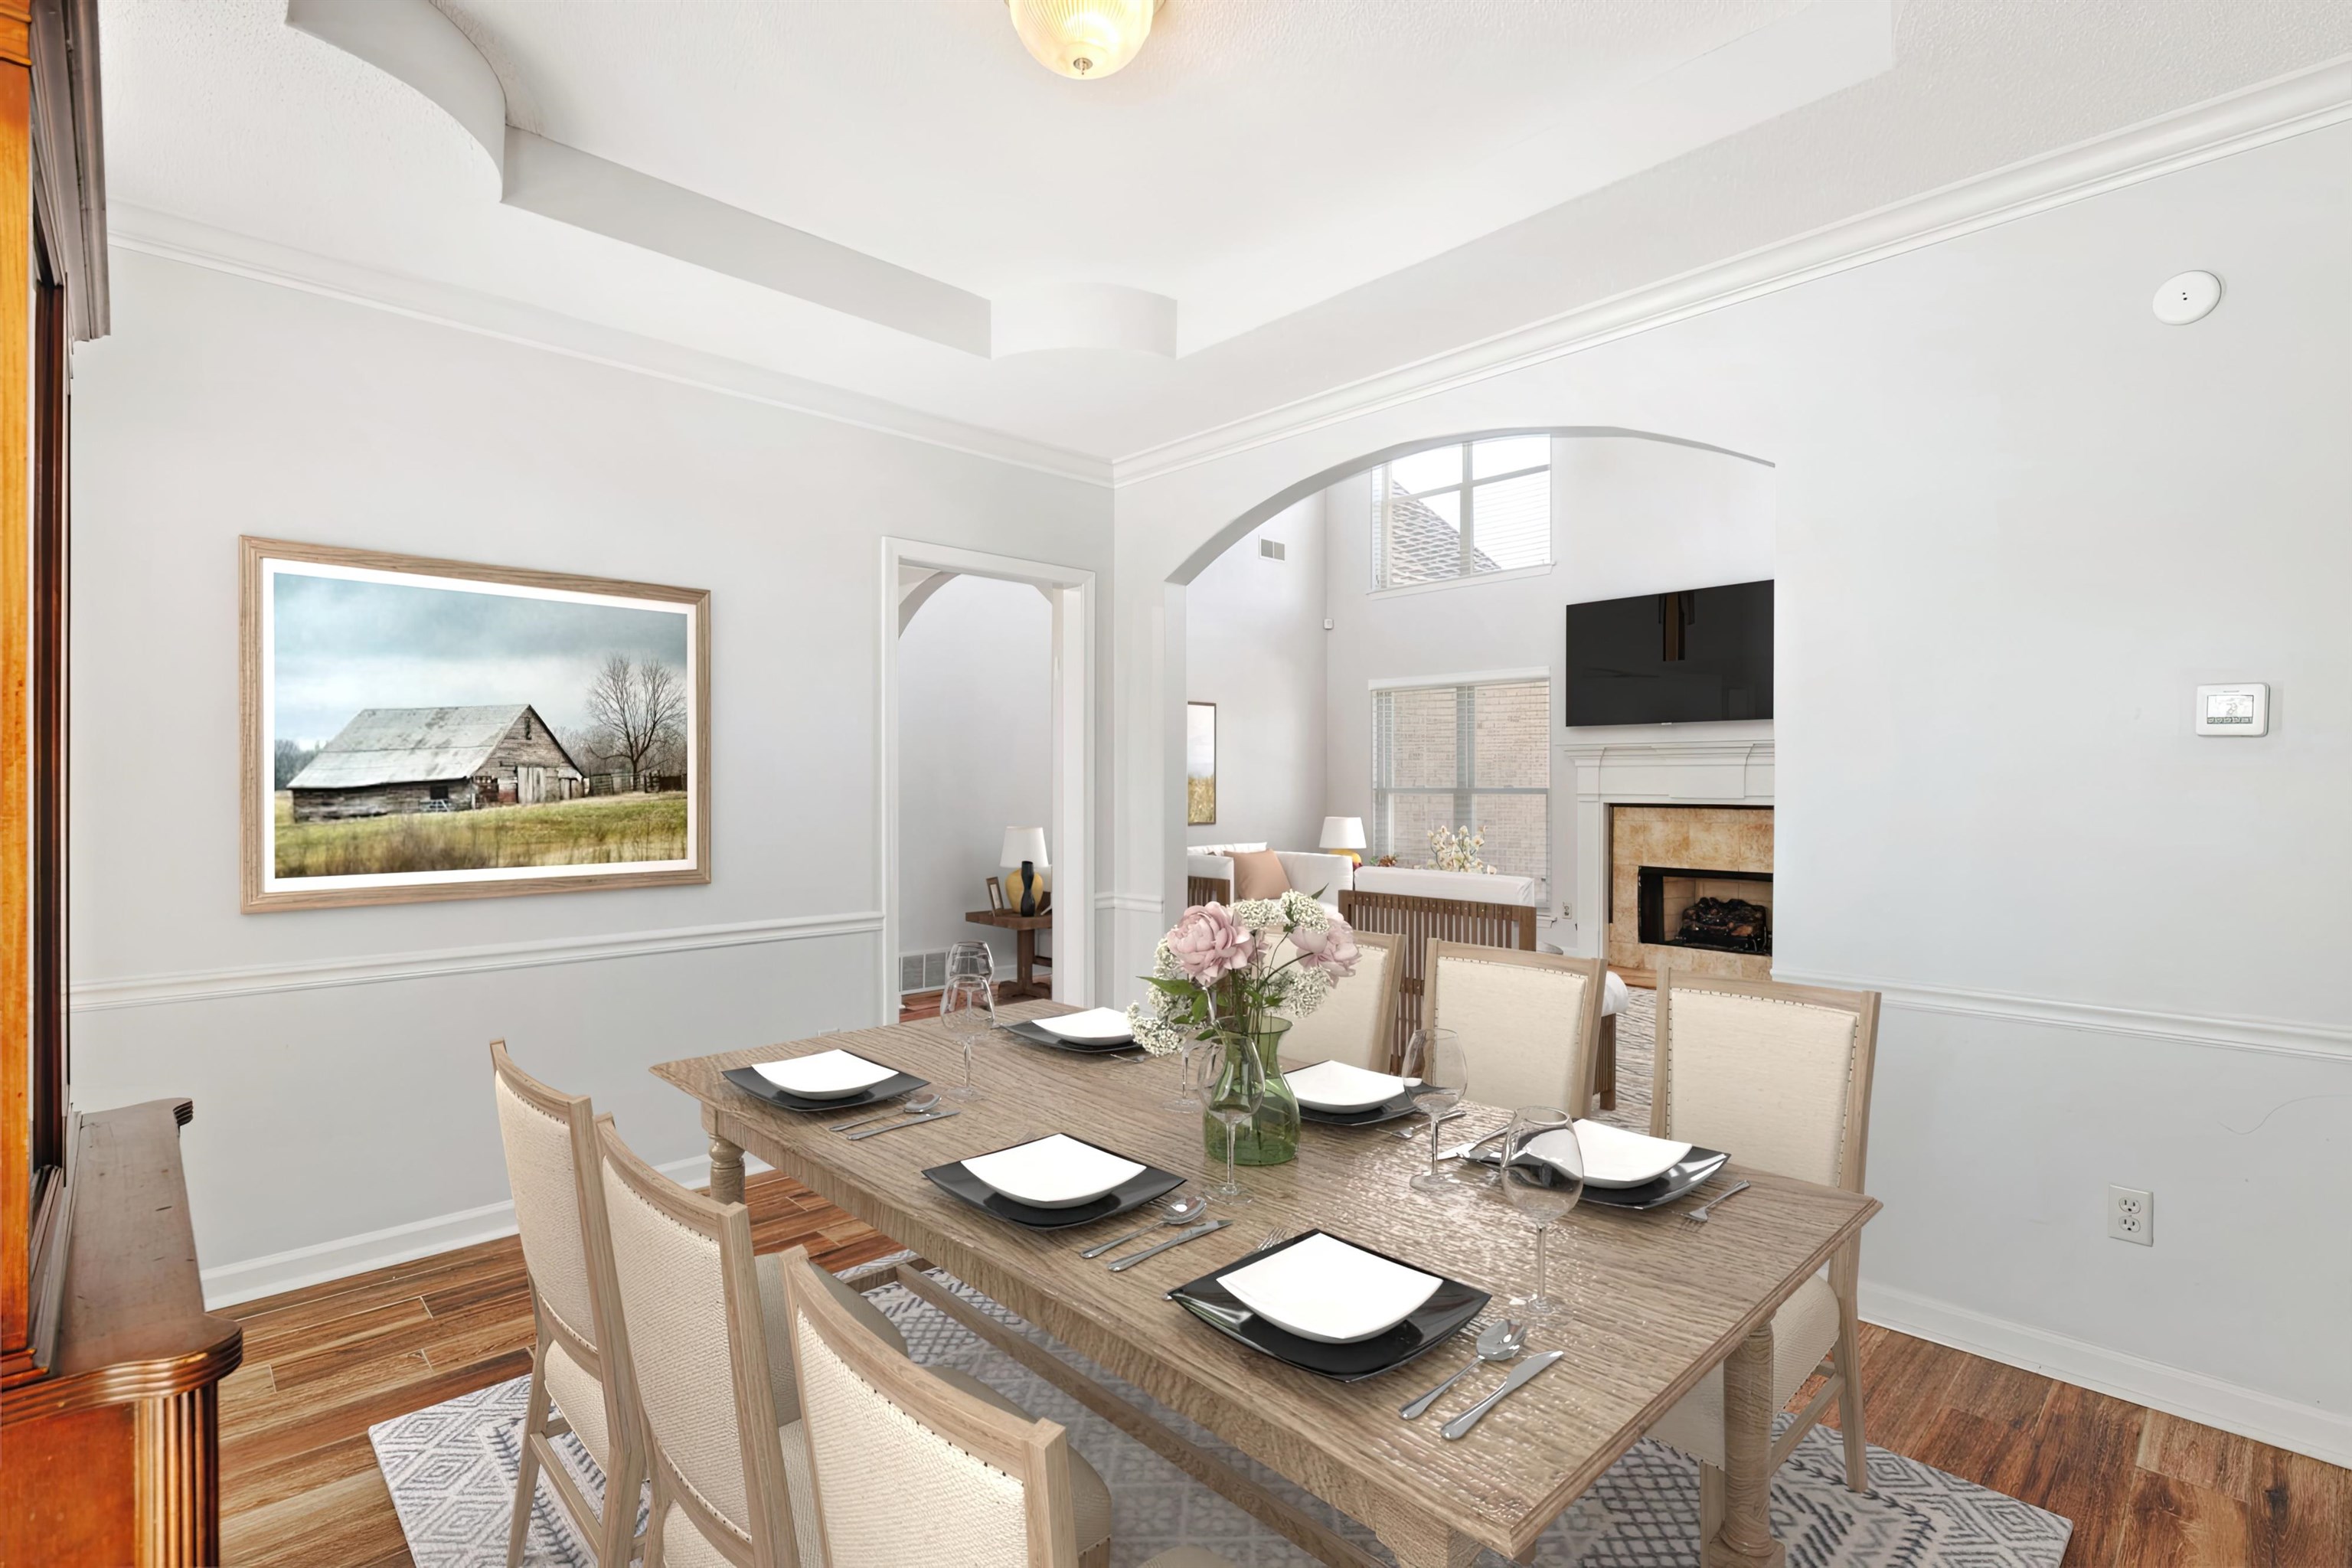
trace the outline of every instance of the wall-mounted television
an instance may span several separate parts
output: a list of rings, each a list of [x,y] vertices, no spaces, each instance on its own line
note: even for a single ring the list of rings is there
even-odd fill
[[[1762,581],[1570,605],[1566,608],[1565,725],[1586,726],[1770,719],[1773,712],[1773,582]]]

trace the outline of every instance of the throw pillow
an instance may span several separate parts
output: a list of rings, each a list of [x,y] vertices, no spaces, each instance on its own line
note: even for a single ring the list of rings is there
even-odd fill
[[[1234,867],[1234,899],[1239,900],[1275,899],[1290,890],[1292,886],[1277,854],[1270,850],[1237,853],[1232,856]]]

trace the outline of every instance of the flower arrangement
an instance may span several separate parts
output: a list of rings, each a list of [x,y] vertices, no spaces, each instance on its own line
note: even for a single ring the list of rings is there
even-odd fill
[[[1428,836],[1435,868],[1442,870],[1480,873],[1491,873],[1496,869],[1479,858],[1477,852],[1483,848],[1483,834],[1466,826],[1449,829],[1441,827],[1431,830]]]
[[[1189,908],[1156,950],[1150,996],[1127,1010],[1136,1041],[1155,1055],[1167,1055],[1223,1031],[1255,1032],[1276,1013],[1296,1018],[1311,1012],[1328,996],[1331,984],[1352,974],[1361,954],[1351,927],[1309,895],[1294,889],[1277,899],[1238,900],[1229,908],[1214,902]]]

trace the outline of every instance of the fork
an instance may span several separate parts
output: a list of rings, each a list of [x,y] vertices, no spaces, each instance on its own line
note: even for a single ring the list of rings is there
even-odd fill
[[[1711,1198],[1706,1203],[1683,1215],[1685,1224],[1696,1226],[1706,1224],[1711,1216],[1711,1210],[1750,1186],[1750,1183],[1744,1180]]]

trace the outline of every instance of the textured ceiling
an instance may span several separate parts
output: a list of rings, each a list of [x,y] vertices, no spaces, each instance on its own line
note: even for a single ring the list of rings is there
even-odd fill
[[[412,88],[284,23],[284,0],[101,1],[110,192],[130,235],[145,211],[323,257],[543,309],[1098,457],[1120,457],[2351,51],[2352,5],[2322,0],[1909,0],[1896,11],[1893,68],[1849,89],[1497,227],[1493,205],[1469,231],[1444,198],[1448,175],[1496,164],[1565,123],[1580,124],[1709,44],[1784,25],[1790,5],[1705,0],[1466,4],[1460,0],[1171,0],[1139,63],[1103,82],[1066,83],[1027,60],[995,3],[800,0],[763,7],[447,0],[504,85],[515,125],[980,293],[1019,273],[1185,292],[1258,253],[1310,254],[1316,233],[1393,208],[1402,248],[1307,279],[1309,303],[1170,361],[1138,354],[1055,352],[991,361],[500,203],[499,173],[458,124]]]

